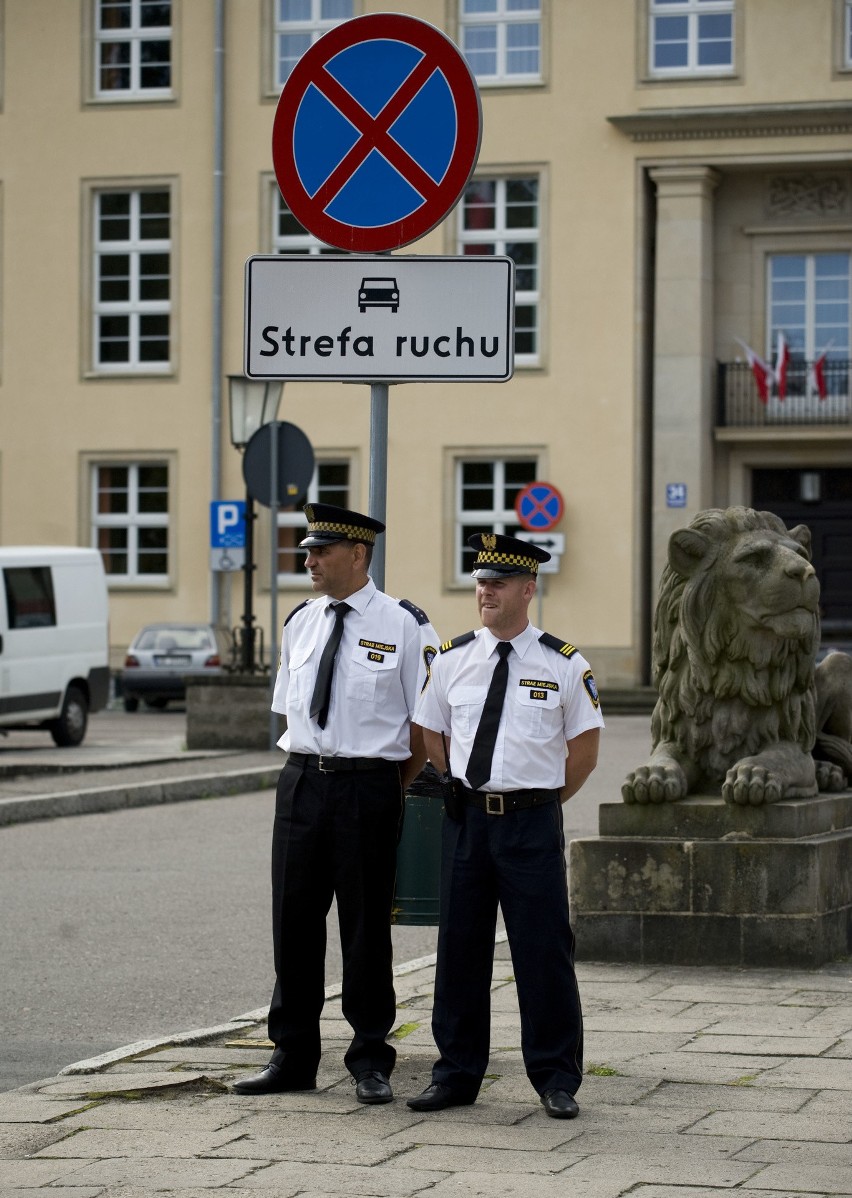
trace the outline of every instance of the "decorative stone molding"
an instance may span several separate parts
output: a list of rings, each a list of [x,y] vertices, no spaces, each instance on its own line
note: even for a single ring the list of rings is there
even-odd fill
[[[834,216],[846,214],[849,209],[849,184],[846,176],[815,173],[770,176],[767,185],[767,215],[774,217],[805,216]]]
[[[632,114],[611,116],[606,119],[634,142],[799,136],[831,136],[852,134],[852,102],[704,107],[648,110]]]

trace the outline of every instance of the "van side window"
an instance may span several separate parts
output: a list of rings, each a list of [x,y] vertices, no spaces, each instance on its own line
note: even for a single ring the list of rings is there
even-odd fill
[[[9,630],[52,626],[56,626],[56,612],[51,570],[48,566],[10,567],[3,570]]]

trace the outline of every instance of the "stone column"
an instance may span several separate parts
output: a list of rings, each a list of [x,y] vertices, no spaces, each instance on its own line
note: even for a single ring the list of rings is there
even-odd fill
[[[698,511],[712,505],[713,427],[715,368],[713,349],[713,266],[712,255],[713,211],[712,194],[721,177],[711,168],[698,165],[654,167],[649,174],[657,189],[654,337],[652,540],[652,604],[656,604],[656,594],[671,532],[688,524]],[[686,484],[686,507],[667,506],[667,484]]]

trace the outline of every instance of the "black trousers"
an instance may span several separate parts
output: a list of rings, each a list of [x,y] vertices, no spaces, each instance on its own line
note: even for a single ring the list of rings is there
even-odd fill
[[[324,1002],[325,976],[326,916],[336,896],[343,961],[342,1011],[355,1032],[344,1061],[353,1076],[375,1069],[390,1075],[395,1062],[395,1049],[385,1041],[396,1016],[392,969],[391,915],[403,801],[399,769],[393,766],[355,772],[323,773],[313,768],[287,763],[278,781],[272,851],[273,939],[276,980],[268,1018],[269,1037],[277,1047],[272,1059],[293,1076],[314,1077],[321,1055],[320,1017]]]
[[[442,833],[441,916],[432,1030],[440,1056],[433,1069],[433,1079],[472,1099],[477,1094],[488,1065],[490,1042],[490,994],[498,903],[502,910],[510,947],[521,1016],[521,1044],[527,1075],[539,1094],[556,1087],[574,1094],[581,1084],[583,1034],[581,1006],[574,968],[574,936],[570,927],[561,807],[557,801],[497,817],[467,805],[462,823],[445,818]]]

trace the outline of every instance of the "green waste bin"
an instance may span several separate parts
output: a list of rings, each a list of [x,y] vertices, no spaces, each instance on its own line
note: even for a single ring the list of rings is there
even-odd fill
[[[406,791],[403,829],[397,852],[397,870],[392,922],[401,925],[437,925],[439,921],[441,834],[443,809],[438,772],[428,763]]]

